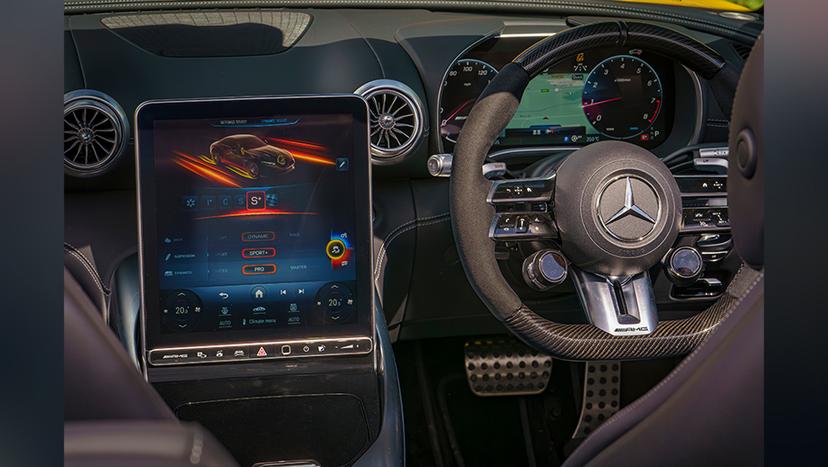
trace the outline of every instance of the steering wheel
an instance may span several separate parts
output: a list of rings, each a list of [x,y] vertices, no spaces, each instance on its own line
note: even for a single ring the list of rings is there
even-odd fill
[[[733,279],[727,291],[708,309],[690,318],[659,322],[649,271],[674,247],[683,221],[680,190],[668,167],[649,151],[624,141],[602,141],[584,147],[570,154],[552,175],[544,178],[489,181],[481,169],[494,142],[515,113],[526,86],[533,77],[579,52],[606,46],[644,48],[675,59],[709,81],[715,96],[728,114],[739,75],[714,50],[692,38],[670,29],[643,23],[609,22],[576,27],[538,42],[505,66],[488,85],[474,106],[457,141],[450,182],[452,226],[460,258],[470,284],[489,310],[515,335],[534,348],[563,360],[620,360],[665,357],[690,353],[723,319],[749,281],[744,267]],[[538,315],[523,303],[501,274],[495,254],[495,233],[517,212],[529,223],[509,231],[515,239],[554,242],[561,248],[555,262],[569,269],[590,324],[557,324]],[[544,268],[542,258],[536,268]]]

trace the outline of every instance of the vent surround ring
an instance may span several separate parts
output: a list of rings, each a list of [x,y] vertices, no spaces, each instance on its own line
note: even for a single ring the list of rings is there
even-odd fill
[[[423,133],[423,111],[421,102],[418,96],[411,88],[400,82],[393,80],[382,79],[368,82],[355,91],[367,101],[369,112],[369,119],[371,151],[375,161],[384,161],[404,157],[410,153],[419,141]]]
[[[75,177],[90,177],[99,175],[110,169],[115,161],[123,154],[127,144],[129,132],[129,123],[123,110],[117,102],[108,95],[95,90],[81,89],[64,94],[64,172]]]

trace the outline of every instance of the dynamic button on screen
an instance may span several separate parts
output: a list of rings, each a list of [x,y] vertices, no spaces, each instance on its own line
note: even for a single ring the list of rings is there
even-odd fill
[[[260,231],[258,232],[243,232],[241,235],[241,240],[244,242],[252,242],[267,241],[271,241],[275,239],[275,233],[271,231]]]

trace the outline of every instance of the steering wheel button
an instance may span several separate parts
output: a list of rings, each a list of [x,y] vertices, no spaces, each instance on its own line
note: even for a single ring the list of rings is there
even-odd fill
[[[547,202],[551,200],[554,192],[555,180],[555,174],[548,177],[533,179],[509,180],[503,180],[494,182],[488,195],[487,202],[494,205],[499,204],[507,204],[535,202]]]
[[[511,215],[502,215],[497,222],[497,231],[505,233],[509,233],[514,231],[515,227],[515,216]]]
[[[683,231],[702,231],[727,229],[730,227],[728,211],[727,207],[717,208],[702,207],[700,208],[685,208],[682,215],[684,224]]]
[[[529,228],[529,224],[528,220],[526,216],[518,216],[516,226],[516,230],[515,228],[516,233],[524,233],[528,232]]]
[[[729,226],[729,219],[728,215],[727,210],[721,209],[723,210],[719,210],[711,211],[711,220],[715,222],[717,226]]]
[[[680,175],[675,177],[680,190],[683,195],[694,195],[705,194],[710,195],[725,194],[727,190],[727,181],[726,176],[707,176],[685,175]]]

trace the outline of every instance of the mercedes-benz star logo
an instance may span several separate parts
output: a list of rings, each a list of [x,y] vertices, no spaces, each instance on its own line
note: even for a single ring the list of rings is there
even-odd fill
[[[657,221],[660,203],[654,189],[645,181],[637,177],[626,176],[615,180],[607,184],[600,196],[598,211],[600,221],[605,230],[616,239],[629,242],[635,242],[641,240],[654,230]],[[623,195],[623,205],[615,211],[615,207],[620,204]],[[636,202],[636,193],[642,198]]]
[[[651,224],[655,224],[655,220],[641,208],[635,204],[633,191],[630,177],[626,177],[625,198],[624,205],[613,215],[605,223],[606,226],[624,217],[632,215],[646,221],[650,222]]]

